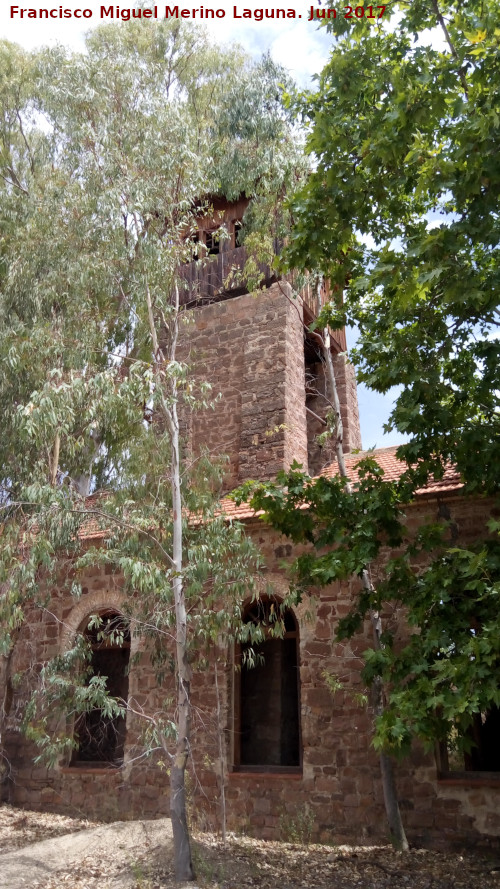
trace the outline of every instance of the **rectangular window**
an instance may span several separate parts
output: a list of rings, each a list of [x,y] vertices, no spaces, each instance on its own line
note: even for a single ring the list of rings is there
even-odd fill
[[[251,668],[243,665],[241,671],[241,765],[286,766],[299,766],[297,662],[295,638],[268,640],[258,647],[257,653],[265,659]]]
[[[220,251],[220,247],[221,243],[219,235],[219,229],[215,230],[210,230],[205,232],[205,243],[207,250],[208,255],[218,255]]]
[[[490,710],[480,714],[476,714],[472,724],[468,730],[466,736],[467,740],[466,751],[462,752],[453,743],[453,738],[448,745],[444,743],[440,745],[439,754],[439,762],[440,772],[443,777],[469,773],[500,773],[500,707],[493,706]]]
[[[236,675],[235,722],[235,767],[240,769],[263,770],[298,770],[301,764],[300,749],[298,630],[295,618],[291,610],[287,609],[282,616],[284,633],[283,637],[271,636],[269,629],[280,604],[272,600],[260,600],[248,609],[243,621],[259,623],[268,637],[258,645],[251,646],[254,654],[255,665],[250,667],[245,655],[251,644],[242,645],[238,653],[240,669]]]

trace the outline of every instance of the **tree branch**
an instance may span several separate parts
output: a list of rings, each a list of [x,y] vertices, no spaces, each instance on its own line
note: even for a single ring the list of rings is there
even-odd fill
[[[0,174],[1,177],[6,183],[15,187],[22,191],[25,195],[29,195],[29,193],[20,183],[12,168],[7,168],[8,171],[12,179],[8,179],[4,174]]]
[[[82,510],[72,509],[69,511],[73,514],[84,515],[94,515],[102,517],[122,527],[140,534],[154,542],[171,567],[176,567],[174,561],[155,536],[149,532],[142,528],[139,528],[124,521],[101,510],[89,509],[91,510]]]
[[[52,455],[51,475],[50,482],[52,486],[55,486],[56,481],[57,477],[57,473],[59,460],[60,446],[60,433],[61,432],[57,431],[55,438]]]
[[[306,411],[321,423],[325,426],[327,426],[328,425],[325,419],[322,418],[312,410],[306,406]]]
[[[458,61],[460,61],[457,51],[452,41],[445,21],[438,4],[438,0],[431,0],[436,17],[443,31],[446,40],[453,56]],[[464,71],[461,66],[459,70],[459,75],[466,98],[468,98],[468,87]]]
[[[30,168],[33,175],[35,171],[35,167],[32,152],[24,132],[21,115],[20,116],[19,110],[16,110],[16,114],[19,124],[21,134],[27,150],[30,162]]]

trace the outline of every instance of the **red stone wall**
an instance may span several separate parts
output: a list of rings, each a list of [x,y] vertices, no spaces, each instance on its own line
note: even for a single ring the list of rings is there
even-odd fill
[[[300,302],[293,302],[289,285],[282,282],[256,294],[249,294],[198,308],[191,313],[183,331],[180,358],[191,365],[196,379],[210,382],[213,396],[218,398],[213,408],[184,418],[189,448],[195,453],[206,447],[212,455],[226,455],[229,459],[225,482],[228,489],[249,478],[271,479],[279,469],[288,468],[294,458],[307,465],[307,431],[305,414],[303,336]]]
[[[229,773],[227,790],[230,826],[268,838],[279,836],[292,824],[298,825],[311,816],[313,837],[326,842],[359,841],[387,841],[387,830],[377,756],[371,747],[373,712],[357,705],[354,694],[364,691],[359,681],[363,648],[371,644],[371,628],[366,625],[364,636],[338,644],[334,638],[336,622],[349,611],[354,592],[353,582],[318,591],[315,600],[303,603],[297,612],[300,628],[300,678],[302,749],[303,765],[301,774],[262,775]],[[500,774],[493,779],[476,773],[465,776],[460,780],[438,779],[435,756],[423,753],[416,745],[411,757],[399,764],[396,771],[403,817],[410,840],[417,844],[440,846],[485,843],[495,846],[500,836]],[[423,499],[408,509],[407,524],[410,531],[418,526],[425,517],[448,510],[461,542],[475,539],[479,528],[483,527],[490,507],[484,500],[466,500],[460,497],[448,497],[440,501]],[[266,556],[266,563],[276,569],[285,554],[292,552],[289,543],[256,524],[250,529]],[[400,631],[401,639],[407,633],[401,609],[386,609],[384,621]],[[348,688],[332,696],[322,676],[324,670],[339,677]]]
[[[334,585],[301,604],[296,611],[300,636],[300,704],[302,767],[297,772],[285,773],[232,771],[235,748],[233,652],[217,651],[209,668],[193,678],[194,721],[193,763],[188,784],[192,818],[202,827],[215,828],[220,824],[221,780],[225,783],[228,826],[265,838],[290,838],[292,830],[310,831],[312,838],[328,842],[356,841],[361,842],[386,841],[387,835],[377,757],[371,747],[371,712],[358,705],[353,694],[362,690],[359,679],[363,648],[370,643],[370,628],[366,626],[364,636],[341,644],[334,639],[336,622],[349,610],[354,591],[352,584]],[[67,650],[75,632],[88,615],[103,607],[123,608],[124,596],[121,579],[104,568],[94,568],[84,577],[82,597],[76,601],[54,588],[45,607],[33,611],[17,642],[11,671],[24,679],[14,687],[14,698],[7,725],[7,748],[11,770],[2,783],[3,797],[18,805],[106,818],[152,817],[168,813],[168,773],[164,755],[157,753],[149,759],[142,758],[141,713],[156,713],[173,693],[173,675],[168,670],[161,687],[140,638],[132,634],[132,658],[138,656],[130,675],[125,766],[118,770],[69,767],[69,757],[51,771],[32,762],[36,751],[18,730],[29,690],[44,659]],[[476,774],[459,781],[438,780],[434,757],[418,749],[398,767],[398,785],[405,824],[411,841],[428,845],[497,842],[500,835],[500,777],[489,779]],[[293,555],[291,545],[257,520],[248,522],[248,531],[261,548],[267,564],[267,580],[278,596],[285,593],[287,581],[280,564]],[[473,539],[486,520],[486,502],[450,496],[440,504],[449,510],[461,542]],[[423,500],[408,509],[408,528],[416,527],[425,515],[438,515],[436,500]],[[333,697],[324,682],[324,670],[339,676],[347,688]],[[388,611],[384,619],[406,632],[400,611]],[[214,679],[217,659],[217,687]]]
[[[354,450],[360,450],[362,447],[358,405],[355,373],[353,365],[349,361],[345,353],[334,356],[334,366],[343,422],[343,448],[345,453],[350,453]]]
[[[305,407],[324,418],[328,405],[321,393],[326,390],[323,370],[320,362],[307,370],[314,374],[318,395],[305,394],[304,337],[301,301],[292,299],[290,286],[283,281],[265,290],[198,307],[189,314],[184,326],[179,357],[190,364],[194,379],[211,383],[214,405],[207,411],[183,412],[183,427],[188,449],[197,454],[203,447],[214,455],[225,455],[228,459],[225,485],[228,490],[247,479],[269,479],[296,460],[313,475],[334,458],[332,447],[319,448],[316,438],[325,428]],[[344,451],[348,453],[362,447],[354,369],[343,353],[334,357],[344,430]]]
[[[357,704],[353,694],[362,690],[359,679],[363,647],[370,644],[370,628],[366,626],[364,636],[341,644],[333,638],[338,618],[348,612],[354,592],[352,584],[337,584],[301,604],[296,612],[300,635],[300,704],[302,768],[289,774],[234,771],[234,658],[231,651],[216,651],[210,668],[193,678],[194,721],[193,764],[188,784],[192,817],[200,826],[213,829],[220,825],[221,780],[224,776],[228,827],[266,838],[290,838],[292,830],[310,831],[312,837],[325,842],[359,841],[386,841],[387,835],[377,757],[371,747],[371,712]],[[132,633],[132,656],[140,657],[131,670],[129,688],[131,711],[128,715],[125,765],[119,770],[69,767],[68,758],[52,771],[33,763],[35,749],[18,730],[28,691],[44,659],[66,650],[85,617],[102,607],[122,608],[124,599],[121,581],[107,569],[95,568],[84,578],[82,599],[75,601],[55,588],[46,607],[34,611],[22,631],[14,655],[12,671],[25,679],[14,688],[14,702],[8,718],[7,747],[11,768],[2,785],[3,797],[19,805],[106,818],[152,817],[168,813],[168,773],[163,754],[143,759],[141,712],[155,713],[173,693],[173,676],[168,671],[161,687],[140,639]],[[500,832],[500,776],[492,780],[475,774],[460,780],[438,780],[434,757],[418,749],[398,767],[398,786],[405,825],[412,842],[436,845],[499,841]],[[289,543],[254,519],[247,528],[262,550],[268,567],[267,580],[278,596],[286,592],[286,580],[280,565],[293,552]],[[474,538],[486,517],[486,502],[455,497],[445,501],[462,542]],[[429,513],[438,515],[437,501],[422,501],[408,509],[408,527],[415,527]],[[333,697],[324,682],[324,670],[339,676],[347,688]],[[388,611],[384,619],[405,631],[401,613]],[[214,679],[216,658],[219,707]],[[219,736],[224,752],[221,762]]]

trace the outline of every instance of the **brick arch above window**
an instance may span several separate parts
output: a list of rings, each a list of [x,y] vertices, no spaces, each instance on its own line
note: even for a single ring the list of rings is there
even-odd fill
[[[84,620],[94,614],[99,614],[108,611],[116,611],[123,614],[126,598],[122,592],[115,590],[106,590],[104,591],[93,591],[86,593],[77,601],[64,621],[64,628],[61,642],[61,646],[63,651],[72,645],[75,635],[85,629]]]
[[[138,638],[125,627],[123,643],[108,643],[100,641],[98,631],[88,629],[89,620],[95,614],[107,619],[117,616],[118,622],[123,615],[125,626],[127,621],[124,606],[126,598],[121,592],[111,590],[86,593],[74,606],[64,623],[62,650],[67,650],[73,643],[78,632],[86,635],[92,646],[92,667],[95,675],[106,675],[109,692],[114,698],[130,700],[129,679],[129,661],[138,649]],[[122,765],[125,760],[125,742],[127,726],[125,717],[106,718],[98,709],[80,715],[76,720],[74,726],[75,739],[78,743],[71,760],[71,769]]]

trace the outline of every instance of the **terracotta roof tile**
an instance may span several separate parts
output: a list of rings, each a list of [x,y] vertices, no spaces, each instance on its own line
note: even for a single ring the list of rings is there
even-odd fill
[[[396,457],[397,446],[387,448],[362,452],[346,456],[346,468],[351,482],[355,484],[359,479],[358,474],[355,467],[362,458],[368,456],[374,457],[379,465],[383,469],[385,480],[394,481],[400,478],[404,471],[406,465]],[[425,487],[416,490],[416,495],[421,496],[431,496],[436,494],[460,490],[462,484],[458,471],[451,466],[446,469],[442,478],[430,481]],[[221,507],[224,513],[230,518],[242,520],[262,515],[262,511],[256,512],[246,503],[239,506],[225,497],[221,502]],[[332,478],[338,474],[338,464],[336,460],[328,466],[319,474],[324,477]]]
[[[238,505],[228,498],[226,497],[221,499],[221,512],[229,518],[234,519],[241,520],[255,517],[263,514],[262,510],[258,511],[254,510],[248,503],[245,503]]]
[[[78,538],[81,540],[93,540],[103,538],[107,536],[109,532],[109,529],[103,529],[97,521],[96,519],[89,518],[81,526],[78,533]]]
[[[373,451],[360,452],[352,455],[346,455],[346,468],[351,482],[356,483],[358,479],[358,474],[355,467],[364,456],[373,456],[384,471],[384,478],[389,481],[394,481],[401,477],[406,465],[396,457],[397,446]],[[423,488],[417,490],[417,496],[427,496],[459,490],[462,486],[459,474],[451,465],[445,470],[443,478],[431,481]],[[262,511],[254,511],[247,502],[239,505],[227,497],[221,500],[220,513],[224,514],[228,519],[243,520],[254,518],[263,514]],[[94,540],[104,538],[108,532],[102,528],[102,523],[95,518],[89,517],[80,530],[79,535],[80,540]],[[321,473],[322,477],[332,478],[338,474],[338,465],[336,461],[324,469]]]
[[[373,456],[384,472],[384,479],[388,481],[395,481],[400,478],[405,469],[405,464],[396,457],[398,446],[388,448],[362,452],[351,455],[346,455],[346,467],[350,480],[354,483],[358,481],[358,474],[355,468],[357,463],[366,456]],[[417,495],[430,495],[438,493],[458,490],[463,486],[458,471],[451,465],[446,468],[442,478],[429,481],[426,486],[416,490]],[[338,465],[336,461],[322,471],[320,475],[331,478],[338,475]]]

